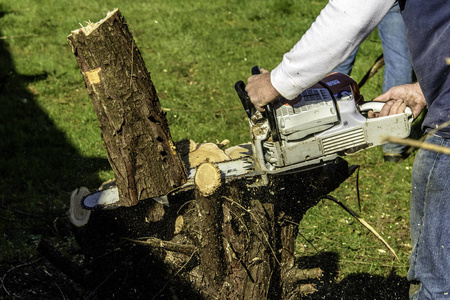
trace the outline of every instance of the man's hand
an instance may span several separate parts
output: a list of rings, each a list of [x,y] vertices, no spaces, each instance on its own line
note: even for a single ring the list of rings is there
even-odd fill
[[[280,95],[276,89],[272,86],[270,78],[270,71],[263,69],[261,69],[261,74],[255,75],[248,78],[248,83],[245,89],[249,96],[251,101],[257,110],[264,111],[263,107],[274,100]]]
[[[385,93],[375,98],[374,101],[386,102],[379,114],[375,114],[374,112],[369,112],[369,117],[371,118],[381,116],[385,116],[403,113],[406,107],[407,106],[411,108],[414,119],[418,116],[426,105],[425,99],[421,89],[418,83],[412,84],[407,84],[394,87],[390,89]]]

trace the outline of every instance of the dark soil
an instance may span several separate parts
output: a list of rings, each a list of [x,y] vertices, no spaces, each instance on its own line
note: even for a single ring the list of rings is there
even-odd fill
[[[72,237],[52,237],[49,242],[55,246],[68,258],[78,265],[82,267],[85,274],[75,282],[38,253],[29,259],[2,262],[0,266],[0,299],[194,299],[199,298],[188,286],[173,274],[164,273],[158,258],[148,254],[145,249],[132,247],[125,245],[112,250],[96,260],[89,260],[79,253],[79,247]],[[318,291],[303,298],[306,299],[408,299],[408,292],[409,284],[404,277],[397,276],[394,272],[387,277],[377,276],[365,273],[351,274],[339,282],[335,280],[338,270],[338,255],[334,253],[323,253],[312,256],[303,257],[297,262],[304,268],[320,267],[324,271],[324,275],[320,281],[314,282]]]

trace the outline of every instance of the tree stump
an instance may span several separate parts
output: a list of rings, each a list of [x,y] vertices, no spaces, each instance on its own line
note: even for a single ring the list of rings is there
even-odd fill
[[[122,205],[127,206],[135,205],[140,200],[165,194],[186,181],[186,172],[178,154],[175,149],[170,133],[168,124],[145,64],[125,20],[117,8],[99,22],[74,31],[68,36],[68,40],[85,80],[86,87],[99,121],[103,139],[107,150],[109,160],[114,172],[119,192],[119,197]]]

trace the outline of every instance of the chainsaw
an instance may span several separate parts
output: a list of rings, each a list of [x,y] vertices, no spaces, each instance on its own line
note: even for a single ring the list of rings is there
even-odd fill
[[[235,180],[236,178],[260,176],[259,185],[268,184],[268,175],[286,174],[308,170],[336,162],[337,158],[358,152],[365,149],[383,144],[383,136],[408,137],[413,117],[410,107],[404,113],[395,115],[369,119],[366,114],[370,111],[379,112],[385,103],[371,101],[365,102],[355,81],[350,77],[341,73],[333,73],[304,91],[293,100],[287,100],[281,96],[266,106],[264,113],[256,110],[245,90],[245,83],[239,80],[235,85],[235,89],[248,117],[251,141],[252,155],[232,160],[215,163],[226,180]],[[114,208],[119,205],[117,186],[85,196],[81,201],[81,206],[85,209]],[[181,188],[194,188],[195,167],[188,170],[188,180]],[[153,199],[168,206],[167,194]],[[253,67],[252,74],[260,74],[259,67]]]

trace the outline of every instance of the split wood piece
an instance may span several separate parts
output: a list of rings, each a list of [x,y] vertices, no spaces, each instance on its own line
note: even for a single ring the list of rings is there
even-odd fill
[[[301,284],[299,288],[299,290],[300,294],[305,295],[311,294],[317,291],[317,290],[314,284]]]
[[[180,233],[183,229],[184,225],[184,217],[181,215],[180,215],[176,218],[175,223],[174,234],[176,235]]]
[[[125,206],[133,206],[141,200],[166,194],[186,182],[186,172],[172,141],[167,120],[158,98],[149,73],[124,17],[117,9],[109,13],[101,21],[71,32],[67,38],[85,81],[86,87],[99,121],[110,164],[113,169],[119,193],[120,205]]]
[[[230,160],[230,156],[226,155],[224,151],[219,148],[219,146],[213,143],[205,143],[197,146],[195,150],[189,153],[189,167],[194,168],[198,166],[204,162],[220,162]]]
[[[245,144],[242,144],[231,147],[226,149],[225,152],[231,159],[237,159],[242,157],[251,156],[252,156],[253,152],[252,149],[252,145],[249,143]]]
[[[219,170],[213,163],[209,162],[204,162],[198,166],[195,175],[194,182],[198,190],[202,196],[207,197],[212,195],[221,185],[222,180],[221,179],[221,175]]]

